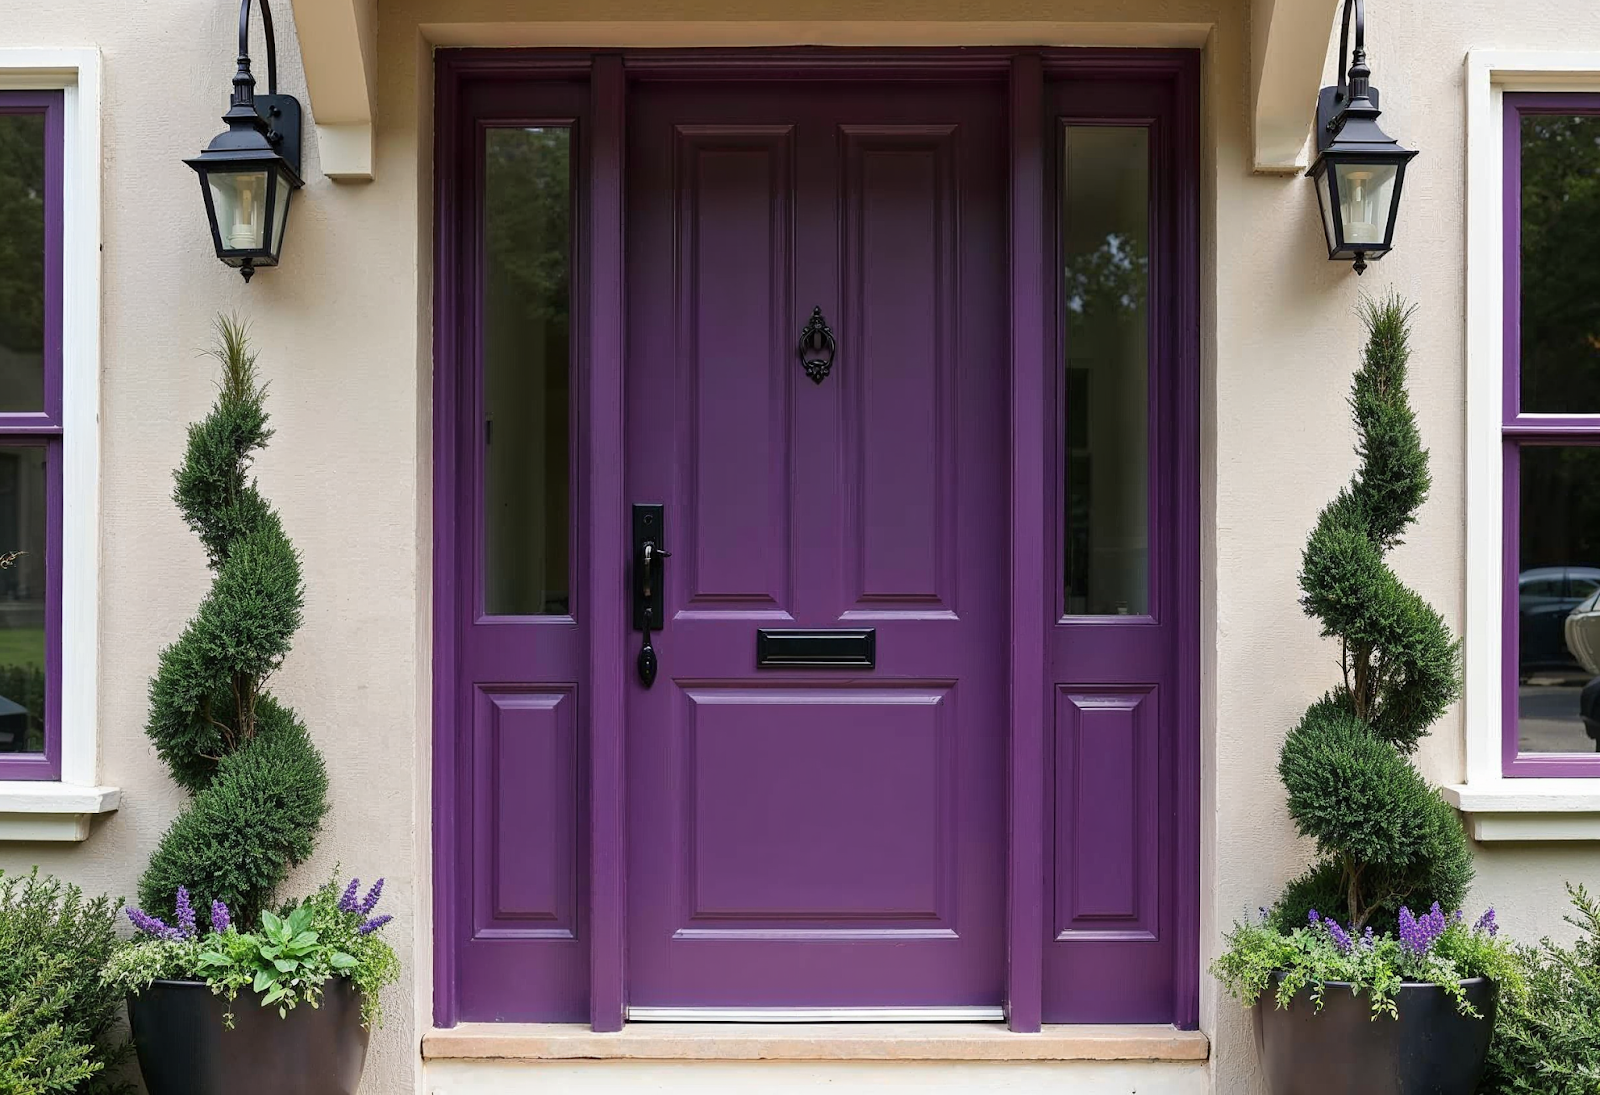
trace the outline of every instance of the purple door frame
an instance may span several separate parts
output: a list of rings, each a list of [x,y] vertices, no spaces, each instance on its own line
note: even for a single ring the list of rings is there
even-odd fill
[[[627,629],[624,464],[624,135],[629,76],[878,79],[990,71],[1009,80],[1010,134],[1010,555],[1006,1003],[1011,1029],[1028,1032],[1059,1016],[1046,1010],[1051,982],[1075,975],[1071,957],[1053,957],[1058,938],[1052,907],[1050,744],[1058,692],[1075,683],[1053,668],[1059,625],[1053,594],[1057,432],[1054,215],[1046,196],[1060,108],[1054,98],[1065,84],[1145,83],[1166,104],[1147,117],[1165,182],[1156,195],[1155,239],[1164,239],[1152,286],[1152,354],[1171,375],[1169,412],[1151,423],[1167,431],[1169,520],[1153,527],[1169,593],[1152,590],[1172,650],[1164,848],[1158,879],[1170,965],[1168,1022],[1193,1029],[1199,1017],[1199,449],[1198,54],[1191,51],[956,49],[952,50],[671,50],[601,55],[564,51],[440,51],[437,62],[435,238],[433,803],[435,1023],[445,1028],[465,1019],[587,1017],[595,1031],[620,1030],[626,1005],[624,697],[633,636]],[[524,936],[558,952],[567,1004],[528,1015],[494,1004],[463,1007],[462,954],[474,937],[470,728],[464,725],[463,624],[476,616],[475,564],[462,553],[467,438],[460,425],[475,359],[468,319],[475,314],[477,196],[464,154],[484,122],[465,101],[474,85],[540,82],[586,90],[577,110],[564,111],[582,135],[575,215],[575,424],[576,620],[571,621],[578,663],[550,679],[584,692],[571,732],[576,776],[587,796],[574,795],[574,894],[569,931]]]

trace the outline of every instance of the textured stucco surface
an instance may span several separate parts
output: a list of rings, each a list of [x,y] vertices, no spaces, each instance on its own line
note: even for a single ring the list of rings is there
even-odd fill
[[[338,186],[321,177],[311,140],[282,266],[246,285],[212,258],[192,173],[181,162],[219,129],[231,67],[234,5],[216,0],[163,0],[137,5],[61,0],[6,11],[0,45],[99,46],[105,65],[100,780],[123,788],[123,805],[79,845],[0,845],[0,867],[40,865],[94,888],[126,893],[181,801],[142,733],[145,685],[161,646],[175,636],[207,585],[201,554],[167,500],[186,422],[203,413],[211,393],[207,322],[221,309],[253,320],[278,432],[258,471],[304,556],[309,592],[306,625],[275,689],[302,713],[329,761],[334,805],[316,859],[297,879],[311,885],[340,861],[347,872],[387,878],[406,975],[390,1000],[390,1023],[375,1039],[365,1091],[388,1094],[420,1089],[419,1041],[429,1010],[427,876],[430,357],[429,42],[599,44],[785,42],[1204,41],[1204,621],[1205,851],[1202,874],[1205,953],[1234,914],[1268,901],[1309,852],[1291,837],[1272,765],[1279,741],[1302,707],[1334,679],[1334,654],[1296,607],[1295,573],[1306,529],[1353,466],[1343,398],[1359,346],[1358,293],[1399,287],[1419,303],[1413,388],[1424,437],[1434,454],[1435,491],[1396,566],[1459,627],[1463,596],[1463,57],[1468,47],[1572,48],[1575,28],[1594,27],[1591,1],[1393,0],[1373,7],[1370,46],[1391,132],[1424,151],[1409,175],[1398,251],[1359,280],[1323,258],[1313,193],[1304,179],[1250,175],[1248,17],[1239,0],[746,0],[385,0],[379,5],[376,181]],[[1561,931],[1562,880],[1600,875],[1595,845],[1481,848],[1476,900],[1498,904],[1502,922],[1522,937]],[[1202,1021],[1214,1040],[1213,1091],[1235,1095],[1256,1090],[1245,1018],[1203,980]],[[1421,749],[1422,765],[1442,783],[1463,777],[1462,725],[1455,711]],[[277,6],[283,89],[304,94],[289,5]]]

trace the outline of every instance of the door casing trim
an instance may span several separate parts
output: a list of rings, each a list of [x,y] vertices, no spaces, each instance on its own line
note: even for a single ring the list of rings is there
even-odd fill
[[[450,168],[459,137],[458,104],[464,83],[476,79],[589,79],[588,172],[575,239],[583,246],[577,290],[586,312],[577,350],[578,520],[587,521],[590,542],[626,544],[623,463],[624,131],[629,83],[673,79],[1007,79],[1011,105],[1012,352],[1006,383],[1012,418],[1009,630],[1013,695],[1009,727],[1006,1019],[1014,1031],[1038,1031],[1041,1024],[1045,898],[1043,756],[1050,691],[1044,641],[1051,605],[1037,594],[1044,561],[1042,506],[1020,525],[1030,494],[1042,494],[1048,453],[1040,370],[1047,368],[1045,209],[1028,198],[1048,150],[1043,92],[1047,80],[1120,78],[1172,81],[1183,105],[1176,122],[1177,220],[1174,360],[1185,436],[1180,436],[1178,588],[1191,594],[1180,602],[1176,778],[1174,1026],[1191,1030],[1198,1024],[1200,895],[1199,51],[1180,49],[965,47],[891,48],[812,47],[617,51],[466,49],[437,51],[434,150],[434,356],[432,808],[434,1022],[444,1028],[459,1022],[456,962],[459,740],[456,718],[459,655],[456,631],[462,596],[455,533],[459,496],[459,345],[461,242],[452,216],[460,174]],[[593,551],[578,553],[588,636],[588,695],[590,1020],[594,1031],[616,1031],[634,1014],[625,1004],[624,712],[626,583],[625,547],[609,559]]]

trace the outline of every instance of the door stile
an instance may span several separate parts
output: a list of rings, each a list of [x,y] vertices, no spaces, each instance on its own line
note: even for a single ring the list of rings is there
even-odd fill
[[[624,523],[624,143],[626,76],[620,55],[595,56],[590,76],[589,177],[585,303],[586,379],[582,413],[584,505],[580,517],[588,531],[585,602],[589,636],[587,696],[590,750],[590,1016],[593,1031],[620,1031],[624,1020],[625,938],[625,802],[625,552],[628,541]]]
[[[1011,1031],[1036,1032],[1041,1028],[1044,921],[1045,638],[1049,622],[1042,578],[1046,573],[1046,489],[1043,475],[1047,466],[1045,376],[1047,361],[1045,332],[1044,101],[1043,63],[1038,53],[1014,56],[1010,68],[1010,423],[1010,672],[1008,786],[1007,1016]]]
[[[1177,477],[1176,524],[1180,539],[1175,566],[1178,621],[1175,680],[1179,700],[1176,805],[1178,817],[1176,844],[1177,933],[1174,950],[1174,1025],[1182,1030],[1199,1027],[1201,838],[1201,534],[1201,409],[1200,200],[1200,67],[1198,54],[1188,54],[1181,60],[1177,83],[1173,140],[1175,299],[1171,304],[1177,341],[1174,349],[1178,419],[1173,432],[1181,471]]]

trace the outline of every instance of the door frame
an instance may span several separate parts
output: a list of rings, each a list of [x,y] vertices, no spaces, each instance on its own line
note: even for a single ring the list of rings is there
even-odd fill
[[[628,659],[624,458],[625,117],[630,82],[681,79],[1005,79],[1010,103],[1009,212],[1011,350],[1006,380],[1010,435],[1009,701],[1007,779],[1006,1011],[1012,1031],[1040,1030],[1047,935],[1046,746],[1052,712],[1046,649],[1054,609],[1049,508],[1057,413],[1044,396],[1054,359],[1055,221],[1047,181],[1055,142],[1046,103],[1047,83],[1064,79],[1135,79],[1171,84],[1177,106],[1172,124],[1175,285],[1171,357],[1178,403],[1176,507],[1178,617],[1174,871],[1174,1023],[1185,1030],[1198,1024],[1200,843],[1199,56],[1198,50],[998,47],[889,49],[813,47],[784,49],[679,49],[615,51],[461,49],[437,51],[434,168],[432,820],[434,1023],[447,1028],[458,1022],[457,947],[464,766],[460,755],[458,622],[465,600],[457,535],[462,468],[461,396],[474,360],[461,288],[478,253],[460,218],[461,93],[470,80],[588,80],[588,98],[574,215],[574,383],[575,591],[587,644],[582,765],[587,769],[587,888],[580,887],[589,954],[589,1019],[594,1031],[621,1030],[626,1013],[625,686]],[[585,544],[616,544],[615,551],[584,550]]]

